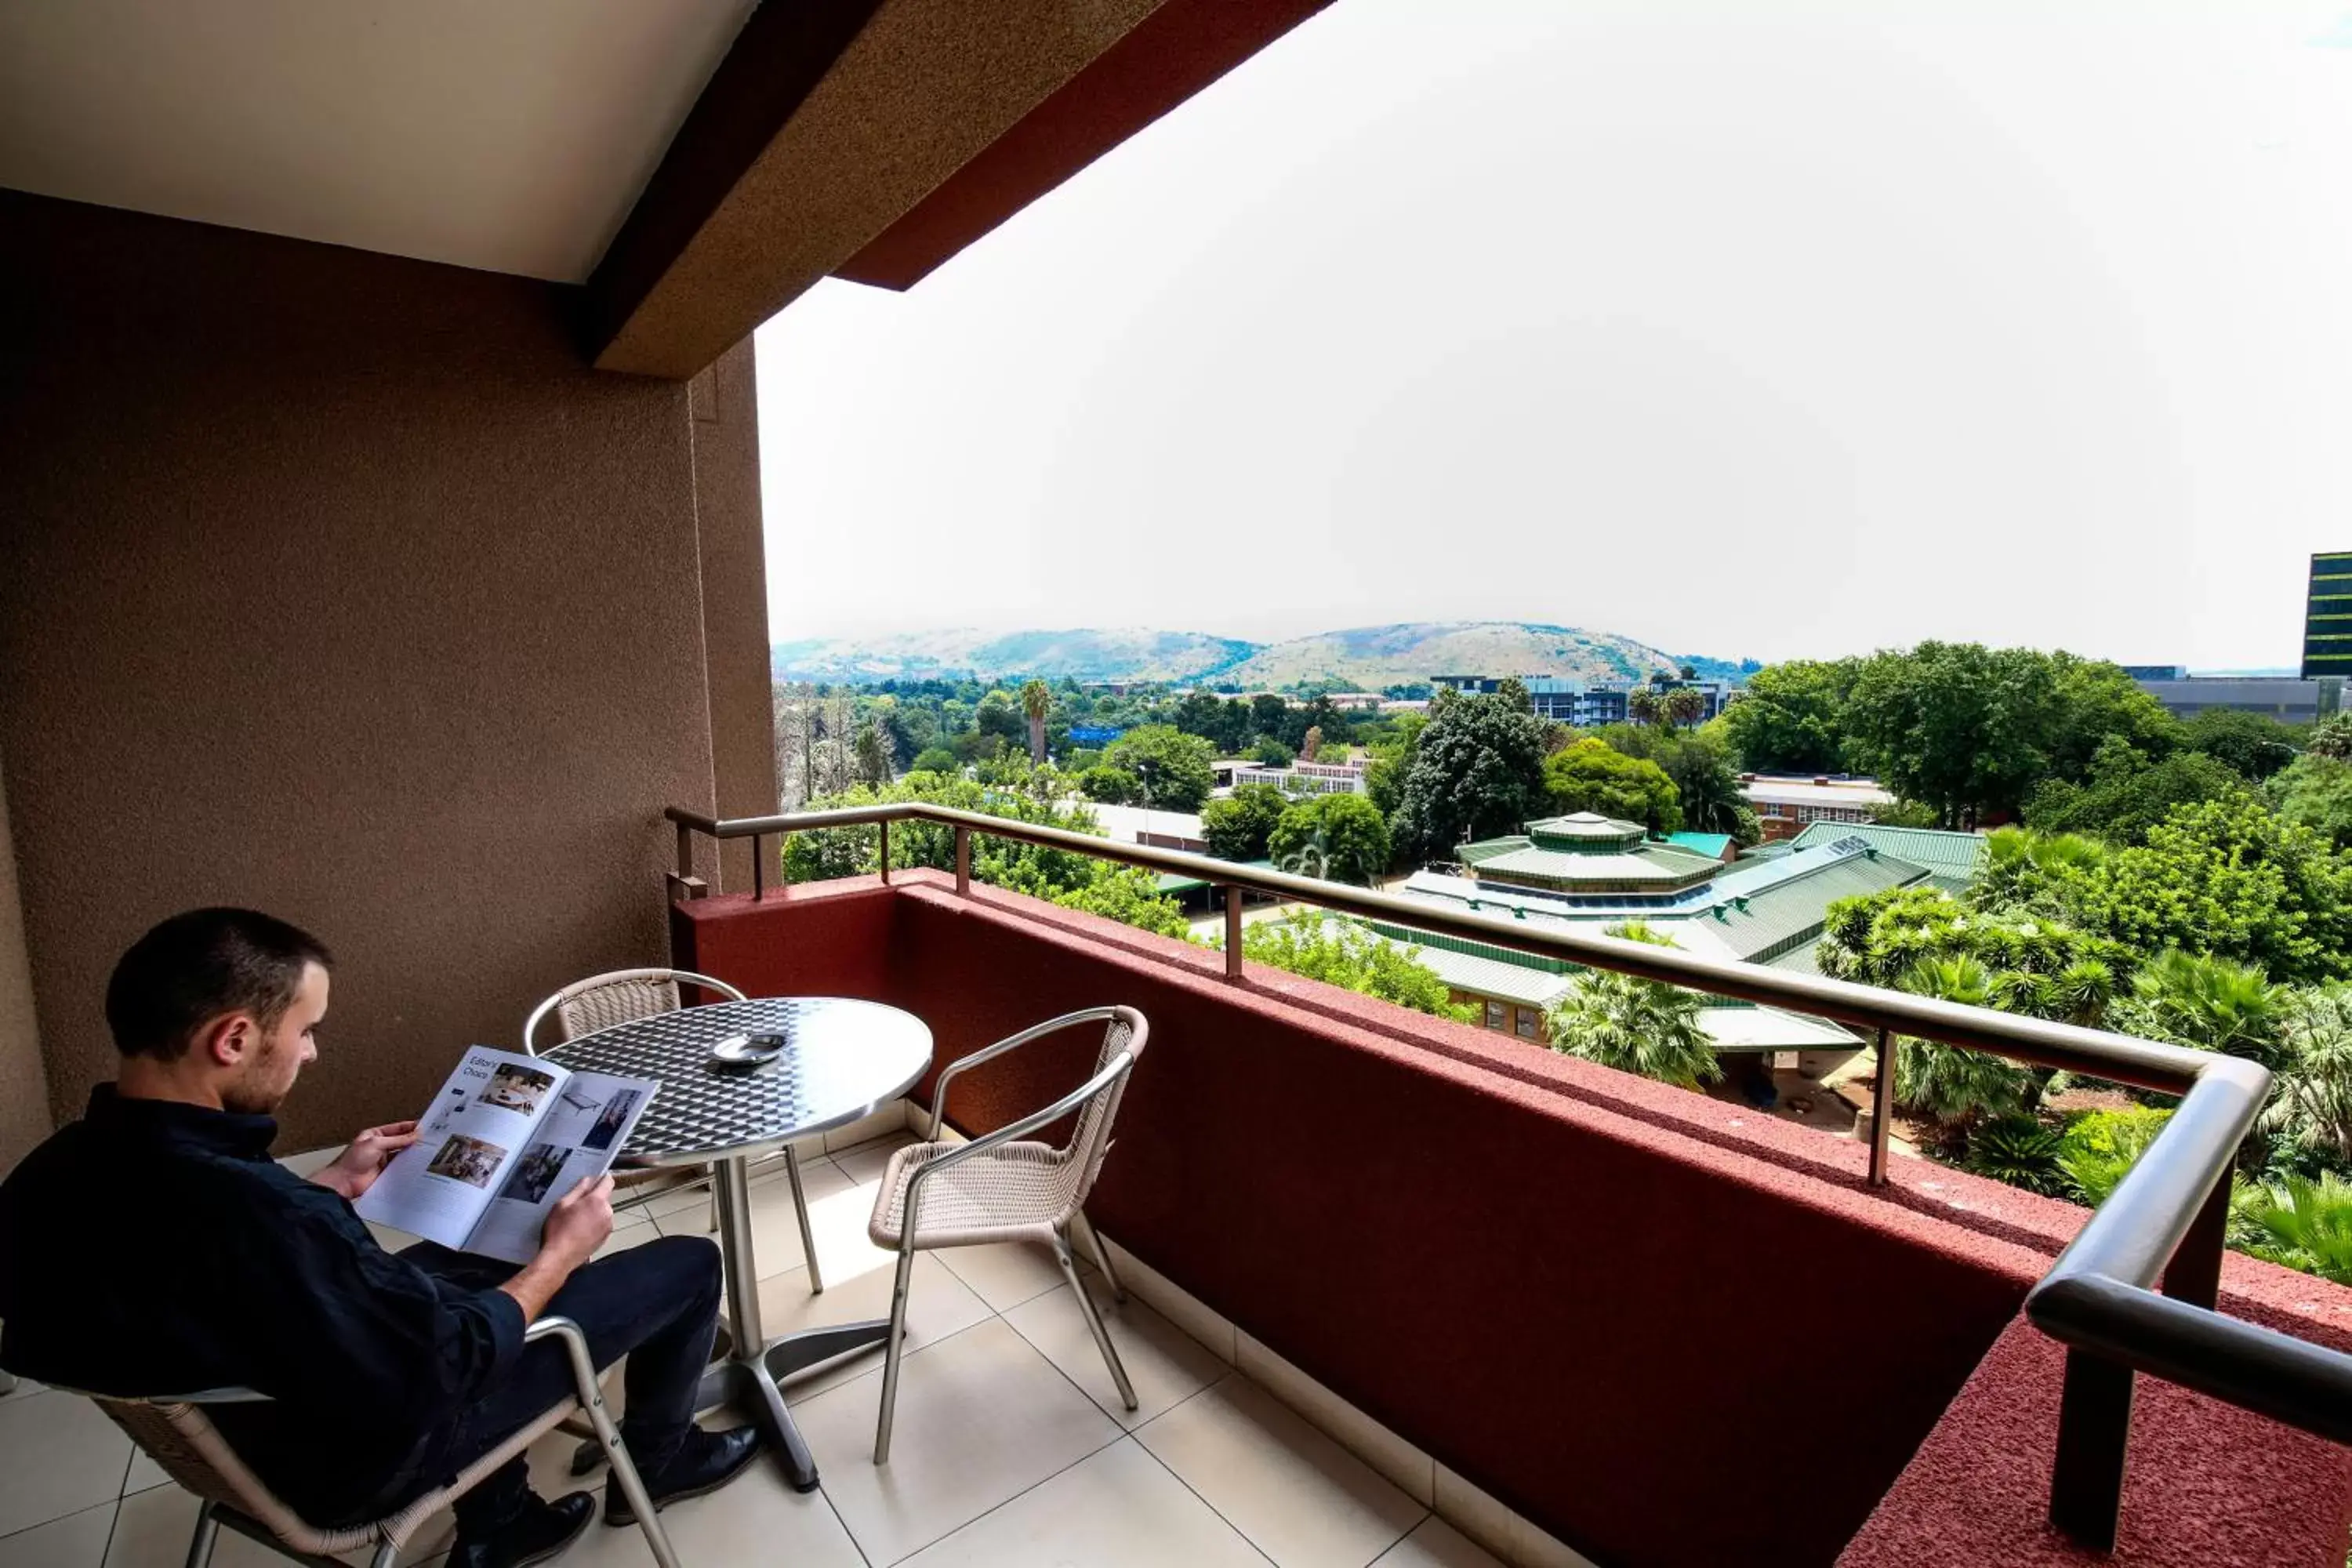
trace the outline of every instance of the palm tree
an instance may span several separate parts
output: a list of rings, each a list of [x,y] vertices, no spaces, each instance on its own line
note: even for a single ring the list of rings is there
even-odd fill
[[[1700,997],[1677,986],[1607,971],[1590,971],[1580,974],[1547,1014],[1547,1027],[1554,1050],[1692,1090],[1722,1076],[1712,1041],[1699,1024]],[[1609,934],[1663,947],[1673,943],[1638,921],[1610,928]]]
[[[2262,1114],[2261,1126],[2265,1134],[2336,1163],[2352,1163],[2352,986],[2330,985],[2300,993],[2289,1004],[2284,1031],[2285,1049],[2271,1101]]]
[[[1655,689],[1646,682],[1631,689],[1627,698],[1627,716],[1633,722],[1643,724],[1656,724],[1662,716],[1663,706],[1659,694]]]
[[[2023,1113],[2038,1100],[2040,1085],[2032,1071],[1984,1052],[1905,1037],[1897,1046],[1895,1094],[1897,1102],[1949,1127],[1960,1127],[1985,1117]],[[1970,1005],[1986,1006],[1994,999],[1997,984],[1990,972],[1972,957],[1925,957],[1913,963],[1898,980],[1899,989]]]
[[[2193,954],[2175,949],[2165,952],[2135,973],[2127,1027],[2157,1037],[2276,1065],[2284,1046],[2283,1035],[2292,994],[2289,988],[2270,984],[2263,969],[2205,954]]]
[[[1020,699],[1027,722],[1031,759],[1034,764],[1043,765],[1046,758],[1045,742],[1045,722],[1051,702],[1051,690],[1042,679],[1032,678],[1022,688]]]
[[[2315,1182],[2293,1176],[2279,1184],[2252,1185],[2242,1202],[2235,1205],[2234,1220],[2254,1233],[2247,1250],[2256,1256],[2343,1284],[2352,1284],[2352,1184],[2330,1171]]]
[[[1668,730],[1697,722],[1705,714],[1706,700],[1703,694],[1694,688],[1682,686],[1668,690],[1662,700],[1662,715]]]

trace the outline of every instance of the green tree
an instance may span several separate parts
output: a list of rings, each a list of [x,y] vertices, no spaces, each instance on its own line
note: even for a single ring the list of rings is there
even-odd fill
[[[1870,813],[1873,822],[1880,826],[1935,829],[1940,826],[1941,815],[1934,808],[1918,802],[1899,800],[1890,804],[1873,806]]]
[[[2352,1184],[2330,1171],[2315,1181],[2293,1175],[2279,1183],[2251,1187],[2248,1201],[2239,1205],[2233,1217],[2253,1236],[2245,1249],[2258,1257],[2342,1284],[2352,1284]]]
[[[2287,988],[2271,984],[2260,968],[2209,955],[2188,953],[2176,949],[2165,952],[2140,967],[2133,977],[2131,1000],[2118,1010],[2115,1022],[2124,1032],[2273,1064],[2280,1058],[2290,998]]]
[[[1282,791],[1272,784],[1246,784],[1236,787],[1229,796],[1210,801],[1202,809],[1202,835],[1210,854],[1221,858],[1245,862],[1267,858],[1268,839],[1291,803]]]
[[[1659,765],[1645,759],[1626,756],[1598,739],[1587,737],[1546,758],[1542,771],[1549,807],[1558,813],[1591,812],[1643,825],[1654,834],[1662,836],[1680,829],[1683,820],[1676,786]]]
[[[1949,1126],[1966,1126],[1979,1120],[2026,1114],[2038,1102],[2042,1082],[2031,1069],[1982,1051],[1905,1036],[1897,1044],[1895,1094],[1897,1103]],[[1900,989],[1968,1005],[1989,1006],[1996,1000],[1992,974],[1978,959],[1965,955],[1919,958],[1900,978]]]
[[[2063,1134],[2058,1161],[2081,1200],[2094,1208],[2103,1204],[2169,1121],[2171,1110],[2152,1106],[2090,1112],[2076,1118]]]
[[[873,785],[886,785],[893,775],[888,746],[879,727],[870,722],[857,729],[854,742],[855,771],[858,781]]]
[[[1137,776],[1125,769],[1105,763],[1089,768],[1081,774],[1078,782],[1082,791],[1089,799],[1105,804],[1119,805],[1132,803],[1140,797],[1141,787]]]
[[[1190,940],[1189,923],[1178,903],[1158,894],[1156,878],[1138,867],[1105,867],[1098,876],[1084,886],[1053,895],[1052,901],[1061,906],[1089,912],[1164,936]]]
[[[1751,676],[1744,693],[1722,715],[1727,737],[1743,767],[1753,771],[1825,774],[1842,768],[1845,708],[1860,665],[1856,659],[1830,662],[1800,660],[1767,667]]]
[[[2262,1131],[2292,1153],[2324,1167],[2352,1173],[2352,988],[2333,984],[2298,992],[2290,999],[2285,1012],[2283,1052],[2272,1096],[2263,1113]]]
[[[2339,713],[2320,723],[2312,733],[2305,748],[2309,753],[2338,762],[2352,761],[2352,713]]]
[[[1043,765],[1046,759],[1045,725],[1051,704],[1051,691],[1044,680],[1033,678],[1024,684],[1019,696],[1027,729],[1030,754],[1033,763]]]
[[[1655,763],[1674,784],[1683,826],[1696,831],[1728,834],[1744,846],[1759,841],[1760,825],[1745,800],[1720,720],[1690,732],[1672,734],[1629,725],[1608,725],[1591,736],[1630,757],[1642,758]]]
[[[1544,809],[1545,728],[1542,721],[1489,695],[1448,694],[1433,702],[1429,722],[1419,733],[1402,778],[1392,826],[1394,837],[1414,857],[1442,856],[1465,838],[1492,837],[1513,831]]]
[[[1650,683],[1646,681],[1629,691],[1627,700],[1627,716],[1634,724],[1655,725],[1664,716],[1664,705],[1658,690]]]
[[[2181,741],[2186,749],[2213,757],[2246,779],[2259,783],[2292,763],[2303,740],[2302,732],[2268,716],[2218,707],[2200,710],[2182,723]]]
[[[2089,781],[2079,784],[2058,779],[2048,780],[2028,799],[2023,815],[2026,825],[2036,831],[2093,833],[2117,844],[2138,844],[2179,805],[2236,797],[2248,792],[2244,780],[2223,763],[2201,752],[2183,752],[2151,764],[2143,753],[2116,737],[2095,758]]]
[[[2148,953],[2176,948],[2258,965],[2273,980],[2294,984],[2352,973],[2352,859],[2308,827],[2284,820],[2250,797],[2176,807],[2165,822],[2149,830],[2145,845],[2117,849],[2093,865],[2059,870],[2042,879],[2041,891],[2076,925]]]
[[[1245,959],[1460,1023],[1475,1021],[1475,1009],[1451,1002],[1449,988],[1433,972],[1416,962],[1419,947],[1394,945],[1352,920],[1304,911],[1277,920],[1255,921],[1244,927],[1243,942]]]
[[[1161,723],[1131,728],[1105,750],[1105,764],[1129,773],[1139,781],[1144,803],[1158,809],[1189,812],[1197,810],[1208,796],[1213,784],[1213,752],[1207,742]]]
[[[1284,870],[1366,886],[1377,880],[1388,865],[1392,844],[1387,822],[1367,798],[1352,794],[1328,794],[1292,805],[1282,815],[1268,837],[1267,851],[1277,866]]]
[[[1605,970],[1580,972],[1546,1015],[1549,1043],[1559,1052],[1685,1089],[1694,1089],[1722,1076],[1711,1039],[1700,1025],[1700,994],[1677,986]],[[1609,934],[1664,947],[1673,943],[1638,921],[1610,928]]]
[[[2329,839],[2338,850],[2352,848],[2352,763],[2315,752],[2298,757],[2269,780],[2268,794],[2279,815]]]
[[[2178,746],[2179,724],[2112,664],[2022,648],[1990,649],[1981,645],[1924,642],[1907,652],[1881,652],[1862,662],[1843,715],[1848,756],[1875,770],[1900,795],[1933,805],[1948,826],[1964,826],[1984,813],[2015,811],[2032,789],[2048,776],[2077,782],[2087,776],[2099,750],[2117,739],[2152,760],[2168,755]]]
[[[975,718],[976,729],[983,736],[1000,738],[1010,743],[1023,739],[1024,722],[1013,695],[1000,689],[988,691],[978,702]]]
[[[2051,771],[2047,717],[2059,706],[2055,679],[2045,660],[2027,650],[1990,650],[1980,645],[1925,642],[1908,653],[1882,652],[1863,662],[1844,714],[1850,750],[1899,795],[1935,806],[1946,827],[1962,826],[1984,810],[2014,810],[2029,789]]]
[[[1690,687],[1679,686],[1666,690],[1660,700],[1659,715],[1667,729],[1673,731],[1695,724],[1705,717],[1706,702],[1704,694]]]
[[[912,771],[940,773],[953,773],[959,771],[961,765],[952,751],[935,746],[924,750],[914,758]]]
[[[1251,758],[1263,765],[1271,768],[1288,768],[1296,760],[1296,752],[1280,739],[1265,735],[1257,741],[1251,751]]]

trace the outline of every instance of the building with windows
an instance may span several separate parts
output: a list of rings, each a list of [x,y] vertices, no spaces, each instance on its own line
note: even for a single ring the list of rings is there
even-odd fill
[[[2301,673],[2305,681],[2325,676],[2340,678],[2352,672],[2352,552],[2314,553],[2311,562]]]
[[[2135,682],[2177,717],[2187,718],[2211,707],[2261,714],[2286,723],[2310,723],[2341,710],[2344,676],[2333,674],[2299,678],[2282,676],[2187,675],[2175,667],[2141,667],[2170,669],[2176,673],[2161,679],[2135,674]]]
[[[1787,776],[1748,773],[1741,776],[1741,795],[1756,812],[1766,841],[1792,837],[1808,825],[1818,822],[1860,825],[1874,822],[1875,808],[1895,804],[1895,796],[1872,778],[1826,775]]]
[[[1605,682],[1541,675],[1516,677],[1528,692],[1537,716],[1584,728],[1628,721],[1630,694],[1643,682],[1629,681]],[[1686,687],[1699,692],[1706,702],[1699,722],[1718,715],[1735,689],[1727,682],[1659,676],[1645,683],[1654,689],[1664,691]],[[1433,688],[1469,694],[1489,694],[1498,689],[1505,677],[1472,675],[1440,675],[1430,678]]]

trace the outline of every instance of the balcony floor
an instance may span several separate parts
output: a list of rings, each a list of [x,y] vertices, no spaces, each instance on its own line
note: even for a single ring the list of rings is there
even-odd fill
[[[1483,1568],[1496,1560],[1157,1312],[1097,1296],[1141,1404],[1125,1413],[1066,1286],[1045,1251],[997,1246],[927,1254],[918,1262],[892,1464],[879,1471],[869,1459],[880,1377],[878,1354],[811,1373],[786,1391],[824,1479],[819,1493],[797,1497],[772,1468],[663,1514],[681,1559],[693,1568],[785,1562],[804,1568],[1063,1563],[1314,1568]],[[176,1568],[184,1560],[195,1505],[86,1400],[26,1385],[0,1402],[0,1568]],[[887,1315],[892,1259],[864,1237],[875,1184],[901,1133],[803,1163],[826,1291],[810,1297],[786,1188],[773,1177],[755,1187],[755,1239],[768,1331]],[[625,1216],[610,1247],[705,1229],[708,1201],[689,1194]],[[596,1526],[560,1561],[569,1568],[651,1563],[640,1533]],[[556,1434],[533,1451],[542,1494],[563,1491],[571,1439]],[[257,1568],[285,1561],[226,1532],[214,1560],[220,1568]],[[446,1519],[427,1526],[405,1562],[437,1563],[449,1545]]]

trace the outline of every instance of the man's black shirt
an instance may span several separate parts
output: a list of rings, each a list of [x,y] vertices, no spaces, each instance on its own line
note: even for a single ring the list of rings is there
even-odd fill
[[[109,1084],[94,1091],[85,1119],[61,1130],[24,1160],[0,1188],[0,1366],[42,1381],[107,1394],[159,1395],[242,1384],[271,1396],[272,1404],[210,1406],[207,1413],[260,1477],[314,1524],[352,1521],[380,1501],[467,1405],[516,1361],[525,1324],[518,1302],[499,1290],[464,1290],[384,1251],[341,1194],[298,1177],[268,1157],[274,1119],[119,1096]]]

